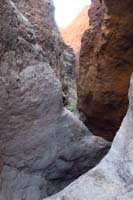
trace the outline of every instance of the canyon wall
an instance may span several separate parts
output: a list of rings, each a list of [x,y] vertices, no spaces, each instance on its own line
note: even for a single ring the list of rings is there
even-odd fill
[[[55,6],[54,8],[53,0],[42,0],[38,1],[34,0],[13,0],[13,1],[19,9],[29,21],[32,25],[34,29],[37,39],[37,41],[42,47],[45,54],[45,58],[49,63],[50,61],[50,66],[54,69],[59,79],[63,70],[63,66],[61,69],[61,63],[60,65],[61,59],[60,59],[63,49],[63,43],[61,39],[59,31],[54,18]]]
[[[48,26],[54,18],[54,9],[52,1],[47,0],[39,1],[21,1],[1,0],[0,3],[0,200],[41,200],[48,196],[56,193],[61,190],[77,178],[79,179],[74,182],[62,192],[48,199],[61,200],[87,200],[91,199],[100,200],[120,200],[132,200],[133,194],[133,161],[132,157],[133,145],[133,136],[132,132],[133,128],[133,77],[131,80],[131,84],[129,96],[130,102],[128,111],[115,138],[111,149],[109,153],[110,143],[99,137],[95,136],[86,128],[84,124],[63,107],[62,87],[60,74],[67,72],[73,79],[73,73],[66,67],[71,65],[70,56],[64,48],[60,56],[56,58],[56,47],[53,52],[49,45],[58,46],[57,40],[61,40],[59,34],[58,29],[54,23],[55,32],[52,33]],[[131,66],[132,60],[132,50],[131,46],[132,34],[132,8],[131,0],[124,1],[120,0],[117,4],[115,0],[98,1],[94,0],[90,12],[90,28],[85,33],[82,40],[82,47],[80,57],[81,67],[79,70],[78,84],[79,108],[83,114],[87,125],[94,130],[99,130],[99,135],[111,140],[116,126],[124,114],[128,105],[127,94],[130,74],[133,70]],[[87,115],[89,108],[95,111],[91,113],[91,119]],[[48,18],[41,15],[43,9],[47,9],[43,14],[44,15],[48,12]],[[46,30],[40,30],[43,22],[42,29],[45,25],[43,19],[46,20]],[[87,96],[89,87],[91,91],[91,95]],[[59,64],[65,60],[66,66]],[[49,41],[48,45],[45,40],[45,36]],[[123,11],[127,14],[125,16],[121,15]],[[101,161],[105,154],[108,155]],[[119,107],[119,115],[116,115],[118,110]],[[95,129],[91,126],[95,124]],[[84,172],[88,172],[80,177]],[[43,31],[46,36],[42,35]]]
[[[127,95],[129,86],[129,82],[131,74],[133,70],[133,57],[132,59],[133,51],[132,45],[133,39],[133,25],[132,21],[133,17],[132,2],[131,0],[124,1],[120,0],[117,4],[115,0],[110,1],[110,0],[103,1],[99,0],[93,0],[89,12],[90,24],[88,30],[86,30],[82,38],[80,56],[80,66],[78,70],[77,76],[78,94],[78,107],[81,114],[81,118],[83,121],[94,134],[101,136],[109,140],[112,140],[116,132],[120,126],[122,120],[127,110],[128,104],[128,99]]]
[[[133,141],[133,76],[132,76],[130,89],[129,96],[129,107],[128,111],[116,136],[114,140],[110,151],[106,157],[102,160],[100,164],[78,179],[60,193],[50,198],[47,198],[47,200],[93,200],[91,199],[98,200],[132,200],[133,198]]]
[[[66,44],[71,46],[73,48],[75,55],[75,74],[78,70],[79,66],[79,56],[81,44],[81,39],[84,32],[88,27],[89,25],[88,11],[90,6],[86,5],[81,11],[70,24],[66,27],[62,29],[60,29],[61,35],[63,39]],[[77,94],[76,92],[75,99],[77,102]],[[75,91],[77,91],[77,87],[73,87],[75,88]],[[71,91],[74,93],[74,90]],[[70,96],[72,96],[71,94]],[[76,84],[76,81],[75,82]]]
[[[60,30],[61,32],[61,34],[66,44],[70,45],[74,50],[75,54],[79,56],[80,47],[81,43],[81,39],[84,32],[88,27],[89,26],[89,22],[88,13],[89,7],[90,6],[86,5],[74,20],[66,27]]]
[[[68,102],[71,95],[71,89],[73,89],[73,86],[72,81],[73,83],[75,79],[75,75],[72,79],[71,76],[75,74],[75,55],[73,51],[65,44],[61,38],[60,33],[55,21],[54,15],[55,9],[54,5],[53,0],[39,0],[41,1],[33,0],[13,0],[13,1],[18,8],[20,10],[33,26],[38,44],[43,48],[44,57],[46,61],[47,62],[48,62],[56,74],[58,78],[61,82],[62,83],[62,87],[64,103],[66,105]],[[70,66],[71,68],[71,72],[72,74],[66,72],[70,71]],[[69,63],[65,61],[69,59]],[[67,58],[67,54],[68,56],[70,58]]]
[[[110,143],[101,138],[93,136],[91,132],[85,127],[81,121],[74,117],[72,113],[64,109],[62,99],[62,91],[60,82],[50,64],[51,59],[45,55],[47,48],[46,49],[40,45],[36,30],[33,25],[28,20],[20,11],[11,0],[1,0],[0,3],[0,200],[40,200],[59,191],[74,180],[79,176],[93,167],[99,162],[108,151],[110,147]],[[46,6],[49,1],[45,0]]]

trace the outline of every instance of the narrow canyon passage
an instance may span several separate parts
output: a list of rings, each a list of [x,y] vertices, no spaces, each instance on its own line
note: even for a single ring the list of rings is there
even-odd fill
[[[118,8],[114,7],[113,3],[109,6],[99,1],[93,1],[92,5],[86,6],[83,9],[67,27],[61,29],[61,34],[66,44],[72,46],[76,55],[76,60],[75,71],[76,73],[78,101],[77,105],[80,118],[89,129],[96,135],[104,138],[107,140],[112,141],[116,133],[119,128],[128,108],[128,93],[130,77],[133,70],[132,63],[132,57],[133,51],[131,47],[132,43],[131,37],[132,33],[132,10],[129,8],[130,2],[122,3],[122,6],[118,5]],[[125,18],[122,14],[123,12],[127,13]]]
[[[93,200],[133,200],[133,160],[132,156],[133,152],[132,146],[133,136],[133,119],[132,115],[133,93],[131,74],[133,71],[133,50],[132,46],[133,30],[133,12],[131,0],[124,1],[120,0],[118,4],[113,0],[93,0],[91,5],[84,4],[84,6],[70,24],[65,27],[59,27],[55,20],[55,7],[59,1],[45,0],[0,0],[0,200],[42,200],[52,195],[56,194],[56,196],[49,197],[50,200]],[[128,107],[128,92],[130,84],[129,98],[130,102]],[[114,140],[111,148],[111,143],[114,138]]]

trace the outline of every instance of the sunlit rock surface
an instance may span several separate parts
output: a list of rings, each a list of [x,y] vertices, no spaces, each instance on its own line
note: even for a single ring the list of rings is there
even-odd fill
[[[67,44],[73,47],[74,50],[78,57],[80,49],[81,41],[82,36],[85,30],[88,29],[89,24],[88,11],[90,6],[86,5],[74,20],[66,27],[60,30],[61,32],[61,34],[66,44]]]

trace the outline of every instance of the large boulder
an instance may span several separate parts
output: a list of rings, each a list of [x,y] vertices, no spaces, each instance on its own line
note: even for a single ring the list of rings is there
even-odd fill
[[[47,200],[93,200],[91,199],[98,200],[132,200],[133,198],[133,141],[133,76],[132,76],[130,89],[129,96],[130,102],[128,111],[117,134],[115,138],[111,149],[107,156],[103,159],[99,165],[91,170],[87,173],[79,178],[63,191],[60,193],[50,198],[47,198]]]
[[[45,51],[38,44],[34,29],[25,16],[19,11],[11,0],[1,0],[0,3],[0,200],[39,200],[60,190],[76,178],[96,165],[100,160],[108,151],[110,144],[104,140],[94,136],[82,123],[63,107],[61,85],[45,56]]]
[[[112,140],[117,131],[120,126],[122,120],[126,113],[128,106],[128,91],[131,73],[133,70],[133,60],[132,56],[133,52],[132,44],[133,32],[133,23],[132,0],[124,1],[120,0],[117,4],[115,0],[103,0],[105,1],[97,0],[93,0],[91,8],[89,11],[89,15],[90,23],[88,30],[84,34],[82,38],[80,56],[80,63],[77,82],[78,86],[78,107],[81,114],[81,118],[91,131],[95,134],[103,137],[109,140]]]

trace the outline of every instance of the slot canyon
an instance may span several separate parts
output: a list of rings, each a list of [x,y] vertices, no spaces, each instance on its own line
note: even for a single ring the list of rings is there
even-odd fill
[[[55,12],[56,6],[54,0],[0,0],[0,200],[113,200],[133,200],[133,74],[133,6],[131,0],[92,0],[90,5],[85,6],[71,24],[64,28],[60,28],[57,24],[55,18]],[[76,108],[76,113],[72,111]]]

